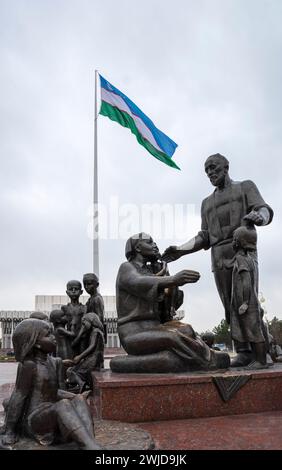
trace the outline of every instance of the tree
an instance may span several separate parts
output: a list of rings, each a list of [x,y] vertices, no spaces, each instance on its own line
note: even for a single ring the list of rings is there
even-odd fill
[[[232,342],[230,334],[229,326],[225,319],[222,319],[219,325],[213,328],[212,332],[215,334],[215,343],[225,343],[230,349],[232,346]]]
[[[275,315],[274,318],[270,321],[268,321],[268,324],[269,332],[273,337],[277,343],[277,344],[282,345],[282,320],[279,320]]]

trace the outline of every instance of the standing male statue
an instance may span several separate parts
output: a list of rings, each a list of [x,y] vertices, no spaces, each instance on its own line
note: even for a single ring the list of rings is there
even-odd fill
[[[252,181],[248,180],[240,182],[232,181],[229,175],[229,162],[221,153],[209,156],[205,163],[205,171],[212,185],[216,188],[212,194],[203,200],[201,210],[202,223],[200,232],[190,240],[181,246],[171,246],[164,251],[163,260],[170,262],[178,259],[182,256],[204,249],[211,249],[212,268],[217,288],[225,310],[226,321],[230,324],[230,311],[233,261],[235,254],[232,245],[233,232],[244,223],[260,226],[269,224],[273,217],[273,210],[265,203],[256,186]],[[235,367],[247,365],[253,360],[249,343],[236,342],[235,346],[237,354],[231,365]],[[255,249],[251,255],[257,263],[257,253]]]

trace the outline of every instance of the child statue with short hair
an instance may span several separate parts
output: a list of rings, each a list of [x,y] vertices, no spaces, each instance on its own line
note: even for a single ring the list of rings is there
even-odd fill
[[[249,342],[253,351],[254,359],[247,367],[249,369],[259,369],[267,367],[266,360],[266,348],[263,330],[261,310],[258,298],[258,264],[253,254],[256,250],[257,235],[255,229],[248,226],[241,226],[234,231],[233,236],[233,247],[236,254],[235,255],[232,277],[231,318],[230,322],[231,336],[234,341],[243,342]]]
[[[46,313],[39,311],[35,311],[31,313],[29,318],[35,318],[41,320],[47,321],[48,322],[49,320],[48,315]]]
[[[81,323],[82,317],[86,311],[85,306],[79,302],[79,298],[83,292],[81,283],[77,280],[72,280],[67,283],[66,293],[70,297],[71,302],[61,307],[62,310],[67,319],[66,328],[58,328],[57,333],[65,336],[73,340],[75,339],[79,332],[81,327]],[[85,345],[80,342],[77,346],[72,348],[73,352],[72,357],[80,353],[84,349]]]
[[[104,303],[102,295],[98,292],[99,280],[95,273],[88,273],[83,275],[83,283],[85,290],[90,296],[90,297],[86,303],[86,309],[87,313],[93,312],[97,314],[100,320],[103,325],[104,330],[104,334],[105,344],[107,341],[107,333],[106,324],[104,318]]]
[[[56,309],[50,312],[50,321],[53,325],[57,346],[56,349],[56,356],[64,360],[69,359],[73,357],[72,345],[71,344],[73,338],[66,336],[65,331],[65,327],[68,321],[65,312],[61,309]]]
[[[15,387],[9,401],[6,405],[6,416],[2,439],[2,446],[11,446],[16,443],[20,435],[26,435],[34,439],[43,445],[49,445],[58,442],[75,441],[81,449],[90,450],[102,449],[95,439],[92,416],[84,395],[76,395],[66,391],[63,376],[62,359],[50,356],[57,346],[50,325],[42,320],[34,319],[25,319],[16,327],[12,337],[16,360],[19,362]]]

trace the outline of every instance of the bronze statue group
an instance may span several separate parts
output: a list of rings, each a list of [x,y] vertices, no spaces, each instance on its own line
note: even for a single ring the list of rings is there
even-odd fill
[[[1,432],[0,449],[11,449],[21,436],[28,436],[43,445],[60,444],[74,441],[81,449],[90,450],[102,449],[95,439],[93,420],[89,406],[86,400],[92,385],[90,373],[94,370],[99,370],[103,367],[104,345],[105,341],[104,308],[102,296],[97,292],[99,282],[97,276],[91,273],[83,277],[84,286],[90,297],[85,306],[78,301],[82,291],[82,287],[79,281],[74,280],[67,283],[67,294],[71,301],[59,310],[53,310],[48,321],[48,316],[40,312],[34,312],[29,319],[22,321],[16,328],[13,335],[13,342],[16,360],[19,362],[15,387],[10,399],[4,400],[5,422]]]
[[[150,234],[139,233],[130,237],[126,244],[125,253],[127,261],[120,265],[116,283],[116,297],[118,321],[118,332],[121,344],[128,355],[117,356],[111,360],[110,367],[114,373],[168,373],[217,370],[232,367],[246,367],[251,370],[267,367],[268,340],[258,296],[257,227],[270,224],[274,212],[264,201],[255,184],[248,180],[240,182],[231,181],[228,160],[219,153],[209,157],[205,163],[205,172],[216,190],[203,201],[201,210],[202,224],[200,232],[192,239],[180,246],[169,246],[162,255]],[[73,440],[83,449],[96,449],[101,448],[95,440],[92,417],[86,400],[87,390],[92,388],[91,372],[104,368],[103,357],[106,334],[103,300],[97,289],[99,284],[98,277],[91,273],[84,275],[83,284],[90,297],[85,306],[78,302],[83,288],[79,281],[68,281],[66,292],[71,302],[60,309],[51,312],[49,320],[37,316],[21,322],[14,331],[13,340],[16,358],[19,363],[16,383],[11,398],[4,403],[6,415],[2,431],[1,448],[11,448],[20,435],[26,434],[44,445]],[[216,286],[225,310],[226,319],[230,327],[230,333],[236,347],[237,355],[231,362],[228,353],[215,350],[209,342],[197,334],[191,326],[175,319],[175,313],[183,301],[183,293],[179,288],[185,284],[198,282],[200,276],[198,272],[186,269],[171,275],[166,265],[182,256],[202,249],[211,249],[212,263]]]

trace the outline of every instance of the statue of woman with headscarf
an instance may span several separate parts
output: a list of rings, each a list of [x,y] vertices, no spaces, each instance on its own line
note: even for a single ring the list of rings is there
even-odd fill
[[[156,274],[156,264],[160,263],[160,255],[158,247],[149,234],[140,233],[131,237],[126,243],[125,254],[128,261],[121,265],[118,274],[116,284],[116,291],[118,322],[118,331],[121,343],[128,355],[114,357],[110,363],[111,369],[115,372],[157,373],[178,372],[224,368],[228,367],[230,362],[227,354],[214,351],[209,348],[195,332],[190,325],[174,320],[167,310],[172,305],[164,301],[167,290],[176,289],[172,297],[177,308],[180,306],[178,287],[190,283],[196,283],[200,277],[200,273],[190,270],[183,270],[171,276],[163,269],[163,275]]]
[[[34,319],[27,319],[19,323],[12,336],[16,360],[19,362],[15,387],[9,400],[5,404],[5,423],[1,432],[1,446],[13,446],[22,434],[34,439],[42,445],[49,445],[54,443],[72,441],[76,442],[81,449],[89,450],[102,449],[95,439],[92,416],[84,394],[76,395],[65,390],[62,359],[50,356],[56,349],[56,343],[50,324],[42,320]]]

